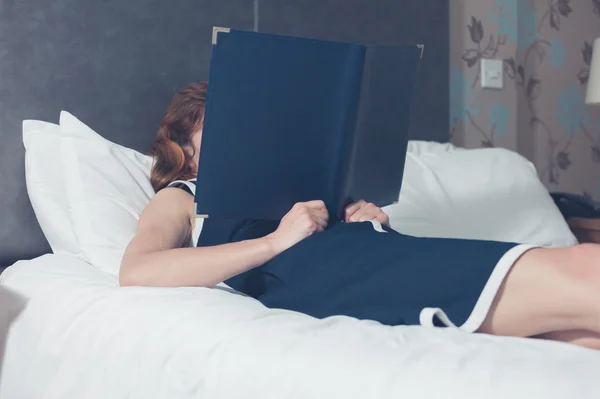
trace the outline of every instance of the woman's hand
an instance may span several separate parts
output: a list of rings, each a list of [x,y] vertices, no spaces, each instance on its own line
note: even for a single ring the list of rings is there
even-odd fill
[[[345,211],[345,219],[346,223],[369,221],[375,220],[389,227],[389,219],[388,215],[383,212],[382,209],[376,206],[372,203],[368,203],[363,200],[360,200],[348,206]]]
[[[329,215],[324,202],[319,200],[300,203],[296,203],[293,207],[282,219],[276,231],[267,236],[277,253],[282,252],[311,235],[317,232],[322,232],[327,226]]]

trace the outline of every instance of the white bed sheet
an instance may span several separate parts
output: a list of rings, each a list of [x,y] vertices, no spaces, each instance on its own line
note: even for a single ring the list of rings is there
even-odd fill
[[[266,309],[256,301],[218,289],[179,288],[175,289],[118,288],[116,279],[71,256],[47,255],[34,260],[20,262],[5,271],[0,281],[0,288],[4,293],[1,320],[5,319],[10,295],[26,298],[26,304],[10,325],[0,383],[0,399],[174,398],[387,398],[528,399],[597,398],[600,393],[600,353],[558,343],[467,334],[456,330],[413,327],[388,327],[371,322],[342,317],[319,320],[291,312]]]

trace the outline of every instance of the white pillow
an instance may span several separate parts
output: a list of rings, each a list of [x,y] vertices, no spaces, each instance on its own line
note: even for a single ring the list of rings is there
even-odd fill
[[[57,254],[63,254],[80,255],[81,251],[70,221],[68,210],[68,203],[65,192],[66,188],[59,155],[60,145],[60,127],[56,124],[35,120],[24,120],[22,126],[23,142],[26,150],[25,155],[26,186],[33,209],[39,224],[53,252]]]
[[[93,265],[111,274],[118,274],[122,257],[126,247],[135,234],[139,216],[154,194],[150,181],[152,158],[106,140],[68,112],[62,111],[60,117],[61,141],[60,152],[66,185],[66,193],[69,203],[69,212],[74,231],[85,259]]]
[[[442,143],[430,141],[409,140],[407,148],[407,152],[417,155],[432,152],[448,152],[453,151],[457,149],[452,143]]]
[[[513,151],[502,149],[464,149],[442,144],[435,144],[415,141],[411,143],[407,157],[403,182],[398,204],[384,208],[394,229],[402,233],[415,236],[477,239],[524,243],[558,247],[574,245],[577,241],[551,197],[547,189],[541,182],[532,163]]]

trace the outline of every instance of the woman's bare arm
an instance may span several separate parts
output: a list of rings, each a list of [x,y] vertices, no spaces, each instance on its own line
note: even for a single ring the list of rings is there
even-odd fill
[[[313,201],[296,204],[293,208],[282,220],[276,232],[261,238],[209,247],[191,248],[184,248],[191,235],[191,214],[193,203],[193,197],[182,189],[168,188],[162,190],[154,197],[141,215],[136,235],[126,249],[120,269],[120,285],[125,286],[159,286],[163,287],[192,286],[211,287],[234,276],[266,263],[280,253],[313,233],[323,230],[327,226],[328,214],[323,201]]]
[[[229,278],[265,263],[277,254],[276,248],[267,237],[263,238],[211,247],[193,248],[183,248],[191,235],[191,212],[193,204],[193,196],[180,189],[168,188],[160,191],[151,201],[141,216],[136,234],[125,251],[120,270],[120,285],[125,286],[213,286]]]

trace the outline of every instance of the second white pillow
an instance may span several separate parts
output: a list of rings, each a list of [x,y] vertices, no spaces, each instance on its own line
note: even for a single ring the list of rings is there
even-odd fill
[[[150,173],[153,159],[136,151],[119,145],[105,139],[68,112],[63,111],[60,116],[61,141],[60,153],[66,185],[66,193],[69,204],[69,213],[75,234],[85,259],[93,265],[111,274],[118,274],[122,257],[127,245],[135,235],[140,214],[154,195],[154,191],[150,183]]]
[[[540,180],[534,166],[525,158],[513,151],[498,148],[470,149],[455,148],[442,144],[413,142],[408,151],[399,203],[385,208],[393,228],[402,233],[415,236],[474,239],[512,242],[557,247],[575,245],[577,241],[545,187]]]

